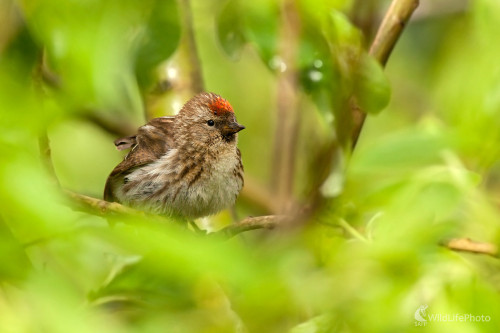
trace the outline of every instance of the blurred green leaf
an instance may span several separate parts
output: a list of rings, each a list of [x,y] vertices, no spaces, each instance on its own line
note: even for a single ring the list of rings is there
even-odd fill
[[[0,60],[0,66],[8,66],[12,70],[16,70],[19,77],[28,81],[32,79],[34,69],[41,55],[41,50],[36,44],[32,36],[24,25],[4,51]]]
[[[31,264],[22,246],[14,236],[0,215],[0,252],[4,258],[9,258],[9,260],[5,260],[3,264],[0,268],[0,280],[3,282],[19,282],[27,276],[31,266]]]
[[[323,29],[327,38],[334,47],[339,48],[360,48],[362,36],[358,28],[355,27],[343,13],[337,10],[329,10],[326,18],[319,22],[323,22]]]
[[[163,61],[167,60],[177,48],[181,34],[177,1],[173,0],[154,0],[151,6],[149,17],[146,16],[144,25],[138,42],[135,69],[136,74],[140,85],[145,89],[151,82],[153,69]]]
[[[240,57],[241,50],[246,41],[242,11],[243,9],[240,0],[229,0],[222,9],[217,18],[217,32],[220,43],[228,56],[234,60],[236,60]]]
[[[279,70],[281,63],[278,50],[278,40],[280,16],[280,12],[279,1],[257,0],[255,1],[245,1],[243,8],[247,30],[246,34],[249,41],[255,45],[261,57],[266,65],[273,70]]]
[[[136,73],[140,84],[145,85],[149,82],[153,67],[169,57],[176,48],[180,33],[176,0],[165,1],[124,2],[113,0],[104,2],[98,1],[82,1],[70,2],[58,0],[42,2],[25,2],[24,9],[28,25],[40,46],[46,49],[50,67],[61,80],[61,89],[69,106],[78,110],[94,108],[131,111],[142,107],[134,75]]]
[[[219,40],[225,52],[235,60],[239,52],[246,41],[252,43],[256,48],[264,63],[273,70],[279,69],[280,63],[278,49],[278,30],[280,13],[279,8],[279,1],[258,0],[249,2],[244,2],[240,0],[229,0],[222,9],[217,18],[217,32]]]
[[[354,89],[356,100],[363,111],[370,114],[375,114],[380,112],[388,105],[390,98],[390,84],[380,64],[372,57],[366,54],[365,54],[360,57],[358,65],[356,69]]]

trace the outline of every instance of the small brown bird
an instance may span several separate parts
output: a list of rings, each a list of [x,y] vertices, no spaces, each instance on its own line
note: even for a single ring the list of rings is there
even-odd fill
[[[232,106],[224,99],[215,93],[202,93],[195,96],[185,104],[176,116],[155,118],[139,129],[136,135],[116,140],[115,144],[118,150],[131,149],[122,162],[114,168],[107,180],[104,192],[104,200],[115,201],[136,208],[159,214],[192,219],[217,213],[221,210],[233,205],[243,185],[243,168],[240,151],[237,147],[237,133],[246,127],[237,123]]]

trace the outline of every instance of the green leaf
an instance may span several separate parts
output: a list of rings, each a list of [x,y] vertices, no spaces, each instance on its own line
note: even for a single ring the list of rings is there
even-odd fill
[[[217,18],[217,34],[221,45],[223,49],[230,58],[234,60],[238,59],[242,48],[246,41],[244,25],[242,21],[242,10],[240,1],[236,0],[230,0],[222,9]]]
[[[364,112],[372,114],[378,113],[386,107],[390,100],[390,84],[380,64],[372,57],[364,53],[359,60],[359,63],[355,73],[354,92],[358,104]]]
[[[265,64],[272,69],[275,70],[279,68],[280,64],[278,56],[278,28],[280,13],[278,1],[258,0],[247,2],[236,0],[230,0],[223,8],[217,18],[217,33],[220,43],[226,54],[234,60],[238,58],[243,45],[248,41],[254,45]]]
[[[246,33],[247,39],[255,45],[261,57],[267,66],[274,70],[276,70],[280,65],[279,59],[277,58],[278,52],[278,29],[280,13],[279,7],[277,1],[259,0],[249,1],[244,3],[244,7],[246,22]]]
[[[342,95],[342,77],[337,60],[334,55],[332,45],[336,43],[330,39],[325,29],[328,18],[328,11],[322,12],[314,9],[301,2],[299,11],[301,22],[301,27],[298,59],[299,81],[303,90],[309,94],[314,102],[325,117],[331,118],[332,111],[337,103],[336,98]]]
[[[151,75],[154,68],[162,62],[169,58],[176,49],[180,39],[180,32],[179,15],[177,1],[169,0],[158,0],[152,5],[151,14],[148,19],[144,28],[144,32],[141,37],[141,42],[138,48],[135,69],[139,82],[143,86],[148,84],[151,79]]]
[[[124,2],[115,0],[101,1],[74,1],[53,0],[42,2],[30,2],[25,5],[24,12],[28,26],[36,41],[45,48],[51,68],[61,80],[61,94],[71,103],[70,108],[78,110],[87,109],[133,110],[141,107],[135,76],[137,73],[140,84],[146,84],[152,68],[169,57],[176,48],[180,35],[177,6],[176,1],[147,0],[140,2]]]
[[[0,216],[0,257],[3,263],[0,268],[0,280],[1,282],[16,280],[25,278],[31,265],[27,256],[22,246],[14,236],[6,223],[5,223]]]
[[[312,17],[316,16],[318,18],[325,17],[330,11],[335,10],[347,10],[350,0],[297,0],[298,11],[302,14],[306,14]]]
[[[335,46],[343,48],[347,46],[359,48],[361,45],[361,33],[349,20],[346,15],[339,11],[335,10],[330,10],[326,24],[323,29],[328,40]]]

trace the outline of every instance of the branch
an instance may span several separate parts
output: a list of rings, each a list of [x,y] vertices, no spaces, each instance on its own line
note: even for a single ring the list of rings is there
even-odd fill
[[[110,202],[80,194],[67,190],[62,191],[71,201],[75,209],[104,217],[115,215],[146,218],[155,222],[168,223],[172,223],[173,220],[159,215],[151,214],[125,206],[115,202]],[[292,220],[291,216],[277,215],[267,215],[269,216],[250,217],[246,218],[239,222],[228,226],[212,234],[221,235],[225,238],[231,238],[242,232],[259,229],[272,229],[281,224]]]
[[[55,72],[51,70],[48,63],[47,54],[45,46],[42,50],[40,57],[38,61],[38,64],[34,73],[34,80],[38,86],[38,88],[42,91],[41,87],[42,83],[44,83],[53,88],[60,88],[62,83],[60,78]]]
[[[110,214],[115,214],[135,216],[139,216],[143,217],[146,216],[146,213],[128,207],[115,202],[110,202],[95,198],[87,196],[67,190],[63,190],[63,193],[75,204],[75,208],[79,210],[90,211],[96,215],[101,216],[106,216]]]
[[[117,203],[113,203],[80,194],[61,188],[63,194],[70,199],[76,209],[86,211],[90,211],[96,215],[101,216],[109,215],[111,213],[133,216],[138,216],[145,217],[146,213],[122,205]],[[59,187],[61,187],[55,172],[51,157],[51,152],[49,139],[46,132],[39,139],[39,143],[40,157],[50,176],[55,184]]]
[[[499,255],[498,247],[495,245],[490,243],[478,242],[472,240],[468,238],[455,238],[443,243],[442,245],[447,248],[453,251],[474,253],[479,254],[483,254],[495,257],[498,257]]]
[[[60,184],[55,171],[52,161],[51,153],[50,142],[48,135],[46,131],[39,137],[39,149],[41,161],[48,172],[51,179],[55,185],[60,186]]]
[[[120,204],[115,202],[110,202],[76,193],[68,190],[63,190],[63,192],[71,201],[75,209],[86,212],[90,212],[96,215],[106,217],[114,215],[118,215],[134,217],[146,218],[155,222],[170,223],[174,220],[158,215],[149,214]],[[268,216],[250,217],[246,218],[239,222],[230,225],[209,235],[220,236],[224,238],[231,238],[243,232],[259,229],[273,229],[279,225],[293,220],[292,217],[283,215],[266,215]]]
[[[419,4],[419,0],[393,0],[378,30],[375,38],[370,48],[369,52],[375,59],[379,61],[382,66],[385,66],[391,53],[403,30],[410,18],[412,14]],[[354,102],[351,106],[351,111],[354,123],[352,135],[352,149],[354,149],[356,145],[367,115]]]
[[[419,4],[419,0],[394,0],[388,10],[378,31],[370,49],[369,53],[375,57],[383,66],[385,66],[390,55],[403,30],[410,18],[412,14]]]
[[[67,190],[62,191],[71,201],[75,209],[92,213],[99,216],[107,217],[111,215],[120,215],[125,216],[147,218],[159,222],[168,223],[173,221],[169,219],[158,215],[149,214],[145,212],[131,208],[115,202],[110,202],[80,194]],[[239,222],[228,226],[214,233],[216,235],[221,235],[225,238],[231,238],[242,232],[259,229],[272,229],[281,224],[292,220],[291,216],[277,215],[266,215],[268,216],[250,217],[246,218]]]
[[[109,202],[69,191],[64,189],[63,192],[76,204],[76,208],[87,212],[90,211],[96,215],[100,216],[121,215],[125,216],[146,218],[152,222],[161,223],[172,223],[173,220],[157,215],[148,214],[142,211],[130,208],[115,202]],[[237,223],[232,224],[224,228],[208,235],[215,237],[221,237],[225,239],[229,239],[243,232],[260,229],[265,229],[270,230],[282,225],[288,225],[297,218],[288,215],[265,215],[267,216],[248,217]],[[474,241],[468,238],[456,238],[442,243],[441,245],[453,251],[488,255],[494,257],[499,258],[499,253],[498,248],[495,244]],[[366,242],[366,239],[345,222],[338,224],[345,229],[354,237]]]

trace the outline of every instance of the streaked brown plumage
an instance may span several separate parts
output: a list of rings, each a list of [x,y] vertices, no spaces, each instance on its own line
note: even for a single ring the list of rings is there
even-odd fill
[[[104,200],[116,201],[132,207],[142,209],[156,213],[187,218],[195,218],[213,214],[233,204],[243,185],[243,168],[240,151],[237,147],[237,132],[245,128],[237,123],[231,105],[223,98],[213,93],[200,93],[187,102],[176,116],[155,118],[139,129],[136,135],[116,140],[115,145],[120,150],[131,148],[127,156],[111,173],[107,180],[104,193]]]

